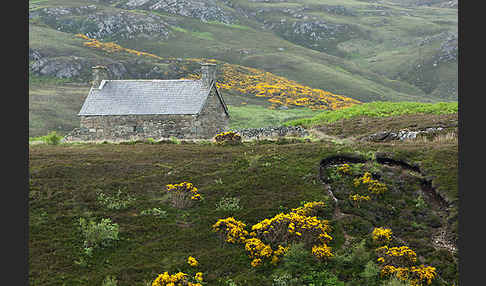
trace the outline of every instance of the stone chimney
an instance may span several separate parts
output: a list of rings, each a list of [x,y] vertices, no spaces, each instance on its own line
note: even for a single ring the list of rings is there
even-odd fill
[[[205,86],[209,88],[211,84],[216,78],[216,64],[208,63],[205,63],[201,64],[201,79],[204,85]]]
[[[92,74],[93,78],[92,85],[93,88],[99,88],[102,81],[103,80],[109,80],[109,76],[108,69],[107,67],[98,65],[99,66],[96,66],[92,67]]]

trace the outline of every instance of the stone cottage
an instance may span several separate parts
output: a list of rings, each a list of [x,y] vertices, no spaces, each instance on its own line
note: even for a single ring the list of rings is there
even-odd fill
[[[78,115],[80,119],[80,128],[75,129],[65,137],[66,141],[95,141],[106,140],[110,141],[133,140],[148,138],[156,139],[175,137],[181,139],[211,139],[218,133],[228,130],[229,118],[228,109],[221,94],[215,84],[216,64],[201,64],[201,80],[109,80],[106,67],[100,66],[93,67],[93,84]]]

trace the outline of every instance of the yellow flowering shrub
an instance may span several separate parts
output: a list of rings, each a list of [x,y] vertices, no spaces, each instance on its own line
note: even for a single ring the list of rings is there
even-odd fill
[[[225,132],[217,134],[214,138],[215,142],[219,144],[237,144],[241,143],[241,136],[237,133],[233,131],[227,131],[229,132]]]
[[[327,220],[320,220],[316,217],[312,217],[298,214],[298,213],[291,212],[287,214],[280,213],[270,219],[265,219],[252,226],[251,230],[257,234],[255,235],[273,244],[280,243],[289,244],[293,242],[302,241],[309,245],[317,243],[326,243],[332,239],[327,233],[330,229],[330,227]]]
[[[163,272],[165,273],[159,275],[152,283],[151,285],[154,286],[160,286],[185,285],[189,285],[188,276],[188,274],[181,272],[171,275],[167,272]]]
[[[220,232],[222,241],[229,243],[235,243],[244,242],[249,232],[245,230],[246,224],[233,218],[234,217],[230,217],[223,219],[219,219],[212,227],[213,232]]]
[[[156,279],[152,282],[151,286],[201,286],[203,285],[199,282],[203,282],[203,273],[199,272],[195,273],[194,277],[193,277],[187,273],[181,272],[174,274],[170,274],[167,272],[158,275]],[[199,264],[197,260],[193,257],[189,256],[187,260],[188,264],[193,267],[197,266]]]
[[[249,258],[253,259],[251,263],[252,267],[256,267],[263,264],[265,260],[270,260],[270,264],[276,265],[280,259],[280,257],[288,251],[289,247],[283,247],[282,245],[278,245],[277,249],[273,250],[271,246],[268,244],[263,243],[260,239],[256,238],[250,238],[245,240],[245,249],[248,253]]]
[[[83,39],[88,41],[83,43],[84,46],[103,50],[104,51],[110,53],[121,52],[125,52],[139,56],[147,56],[158,59],[162,59],[162,58],[156,55],[131,49],[125,48],[113,42],[102,42],[98,40],[91,38],[87,37],[86,35],[80,34],[75,34],[75,36]]]
[[[376,242],[382,244],[390,242],[392,233],[391,229],[387,228],[385,228],[377,227],[376,229],[375,227],[372,233],[372,240]]]
[[[385,193],[387,191],[387,187],[386,184],[382,183],[377,180],[372,179],[371,173],[367,172],[365,172],[365,173],[362,177],[354,179],[354,185],[355,187],[359,187],[361,185],[366,185],[369,192],[373,194],[378,195]]]
[[[345,174],[350,174],[351,172],[351,170],[350,165],[345,163],[345,164],[341,165],[343,166],[338,167],[337,171],[340,173]]]
[[[417,267],[413,266],[410,268],[410,272],[411,286],[422,286],[425,281],[426,285],[431,285],[432,281],[436,276],[435,267],[430,266],[426,266],[422,264],[423,265],[421,265]]]
[[[217,88],[225,90],[234,90],[244,94],[251,94],[258,97],[266,98],[269,102],[273,103],[272,107],[283,106],[304,106],[312,109],[333,110],[345,108],[361,102],[344,96],[334,94],[330,92],[305,86],[291,80],[258,69],[231,64],[224,63],[222,67],[223,73],[223,77],[222,81],[217,83]]]
[[[323,245],[314,245],[312,248],[312,254],[319,259],[324,259],[330,257],[334,256],[333,255],[331,252],[331,248],[325,244],[321,244]]]
[[[365,195],[365,196],[358,194],[352,194],[354,195],[350,195],[349,198],[353,203],[355,206],[359,208],[359,203],[363,201],[369,201],[371,199],[370,196]]]
[[[435,267],[422,265],[418,266],[413,265],[417,262],[416,254],[413,250],[406,246],[394,247],[389,247],[388,245],[384,245],[375,249],[376,252],[379,256],[377,260],[382,266],[380,272],[381,277],[390,276],[394,276],[403,281],[408,281],[410,286],[417,286],[430,285],[436,276]],[[386,243],[389,242],[392,232],[391,230],[384,228],[375,228],[372,235],[374,240]]]
[[[189,256],[187,261],[190,266],[194,267],[198,266],[199,263],[198,262],[194,257],[190,256]]]
[[[328,233],[330,229],[328,220],[321,220],[314,216],[308,216],[308,214],[313,214],[321,209],[325,206],[323,202],[310,202],[301,207],[293,209],[288,213],[280,213],[269,219],[264,219],[251,227],[251,233],[245,230],[246,225],[242,222],[237,220],[232,217],[218,220],[212,227],[214,232],[220,232],[222,241],[230,243],[243,243],[248,255],[252,260],[251,265],[257,267],[268,261],[274,266],[280,261],[280,257],[288,251],[289,247],[287,246],[294,242],[303,242],[310,247],[316,246],[313,254],[320,259],[332,257],[331,249],[327,244],[332,238]]]
[[[301,207],[295,208],[291,210],[291,212],[306,216],[314,216],[324,209],[325,205],[325,203],[323,202],[317,201],[315,202],[310,202],[306,203]]]
[[[266,242],[270,245],[289,245],[295,242],[303,242],[308,246],[319,246],[314,254],[319,258],[332,257],[331,248],[326,245],[333,238],[327,233],[331,230],[327,220],[321,220],[314,216],[309,216],[325,206],[323,202],[310,202],[301,207],[293,209],[288,213],[280,213],[269,219],[265,219],[252,226],[251,230],[254,237],[256,237],[260,240]]]
[[[166,185],[166,189],[169,195],[170,200],[173,206],[177,208],[186,208],[192,206],[193,201],[198,201],[202,199],[201,195],[198,193],[198,189],[190,182],[182,182],[178,184],[170,184]]]

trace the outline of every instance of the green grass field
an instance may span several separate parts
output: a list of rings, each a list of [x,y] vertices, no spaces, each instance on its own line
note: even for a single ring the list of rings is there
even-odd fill
[[[335,122],[339,120],[362,116],[369,117],[380,117],[397,116],[407,114],[450,114],[458,112],[458,103],[452,102],[441,102],[432,104],[430,103],[406,102],[373,102],[371,103],[366,103],[335,111],[324,111],[310,118],[297,119],[284,123],[287,125],[300,125],[306,127]]]

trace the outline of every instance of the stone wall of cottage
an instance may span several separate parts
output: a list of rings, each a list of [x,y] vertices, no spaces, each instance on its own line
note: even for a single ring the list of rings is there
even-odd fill
[[[195,122],[195,126],[197,131],[197,137],[202,139],[207,138],[213,138],[217,134],[229,130],[229,118],[225,112],[224,108],[219,99],[214,89],[213,89],[207,99],[207,100]]]
[[[218,133],[228,130],[229,118],[225,113],[223,108],[213,90],[202,110],[199,115],[126,115],[94,116],[80,116],[80,128],[76,128],[65,137],[65,140],[70,142],[81,141],[115,141],[140,140],[151,138],[156,140],[174,137],[181,139],[211,139]]]

